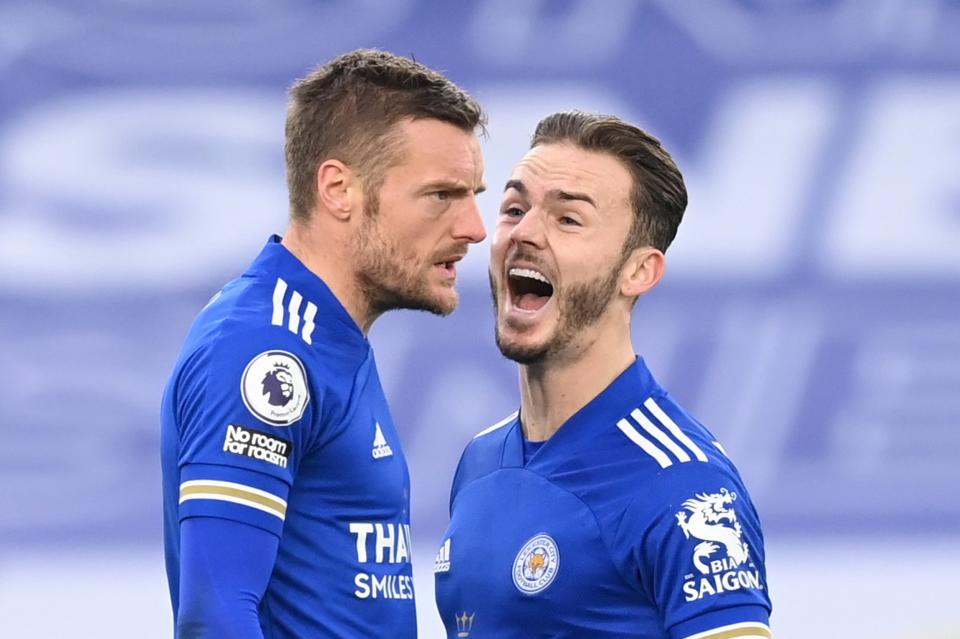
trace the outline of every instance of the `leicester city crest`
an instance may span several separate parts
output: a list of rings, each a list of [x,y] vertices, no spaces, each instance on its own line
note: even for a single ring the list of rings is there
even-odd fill
[[[296,356],[286,351],[275,350],[262,353],[253,358],[244,370],[241,383],[241,389],[243,401],[252,414],[265,423],[275,426],[285,426],[293,423],[301,418],[309,401],[309,391],[304,367]]]
[[[555,578],[559,568],[559,553],[556,542],[546,533],[539,533],[526,542],[517,554],[513,566],[513,580],[517,588],[524,594],[534,594],[545,590]]]

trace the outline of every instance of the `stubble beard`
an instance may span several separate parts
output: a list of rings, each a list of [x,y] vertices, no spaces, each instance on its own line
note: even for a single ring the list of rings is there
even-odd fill
[[[566,354],[582,331],[596,323],[604,314],[611,302],[618,285],[619,274],[623,261],[607,273],[586,282],[572,285],[564,291],[556,291],[555,295],[563,296],[558,300],[559,321],[553,335],[540,344],[525,344],[510,342],[503,335],[500,329],[499,306],[495,279],[490,272],[490,283],[495,316],[495,337],[498,348],[504,357],[522,365],[536,365]]]
[[[419,272],[414,266],[417,262],[415,256],[408,254],[392,239],[383,234],[377,221],[379,206],[374,202],[371,209],[364,209],[364,220],[358,233],[352,238],[351,248],[356,260],[356,283],[373,317],[378,316],[388,311],[402,309],[424,311],[443,316],[450,314],[456,306],[457,300],[455,290],[452,302],[431,294],[427,281],[428,274]]]

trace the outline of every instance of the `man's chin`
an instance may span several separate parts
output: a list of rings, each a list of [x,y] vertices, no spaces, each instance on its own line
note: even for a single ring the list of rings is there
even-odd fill
[[[537,344],[525,343],[505,338],[498,329],[496,336],[496,343],[502,355],[506,358],[519,364],[526,365],[531,365],[543,362],[549,354],[549,344]]]
[[[433,314],[441,316],[448,316],[455,310],[459,302],[459,297],[457,293],[454,289],[449,289],[442,294],[431,296],[425,296],[422,300],[423,303],[421,309]]]
[[[377,315],[396,310],[406,310],[423,311],[433,314],[443,316],[449,315],[456,307],[458,303],[458,297],[455,289],[432,294],[421,289],[417,290],[380,287],[372,298],[372,305]]]
[[[424,311],[439,316],[448,316],[456,309],[459,299],[455,292],[453,295],[437,296],[411,296],[405,299],[402,305],[397,307],[408,310]]]

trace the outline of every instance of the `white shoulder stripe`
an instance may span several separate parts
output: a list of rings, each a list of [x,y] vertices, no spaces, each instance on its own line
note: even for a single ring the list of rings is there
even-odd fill
[[[687,447],[697,458],[701,462],[709,461],[703,452],[677,425],[661,408],[651,396],[644,402],[644,406],[666,427],[673,436]]]
[[[285,313],[290,313],[285,326],[294,334],[299,334],[307,344],[312,344],[312,336],[316,327],[315,320],[318,308],[314,302],[307,302],[303,317],[302,330],[300,310],[305,300],[299,291],[293,290],[286,308],[284,306],[284,302],[288,289],[288,282],[278,277],[273,293],[272,304],[273,302],[271,323],[275,326],[283,326]]]
[[[299,313],[303,298],[301,294],[298,291],[294,290],[291,296],[288,307],[289,314],[288,324],[288,328],[291,332],[298,333],[299,329],[300,317]]]
[[[726,625],[685,637],[684,639],[772,639],[773,635],[769,626],[763,623],[754,621],[752,622],[744,622]]]
[[[680,462],[690,462],[691,458],[688,453],[679,446],[638,409],[635,409],[630,413],[634,420],[641,425],[644,430],[651,435],[678,458]]]
[[[273,302],[272,325],[278,326],[282,326],[284,313],[283,305],[283,301],[287,288],[287,284],[282,278],[278,278],[275,287],[272,300]]]
[[[669,457],[653,443],[644,437],[630,424],[624,419],[620,419],[617,424],[618,428],[632,441],[648,454],[656,460],[662,468],[667,468],[673,463]]]
[[[315,326],[315,322],[314,322],[317,312],[317,306],[312,302],[308,302],[304,316],[304,322],[302,332],[302,337],[308,344],[312,344],[312,336]]]
[[[475,439],[488,434],[500,428],[513,421],[518,415],[520,411],[515,411],[500,421],[476,434],[473,439]]]

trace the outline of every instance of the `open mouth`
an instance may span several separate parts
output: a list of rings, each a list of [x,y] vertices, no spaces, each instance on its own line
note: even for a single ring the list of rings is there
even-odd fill
[[[544,307],[554,293],[554,287],[547,277],[534,269],[514,267],[508,270],[508,287],[512,303],[514,307],[527,312],[534,312]]]

